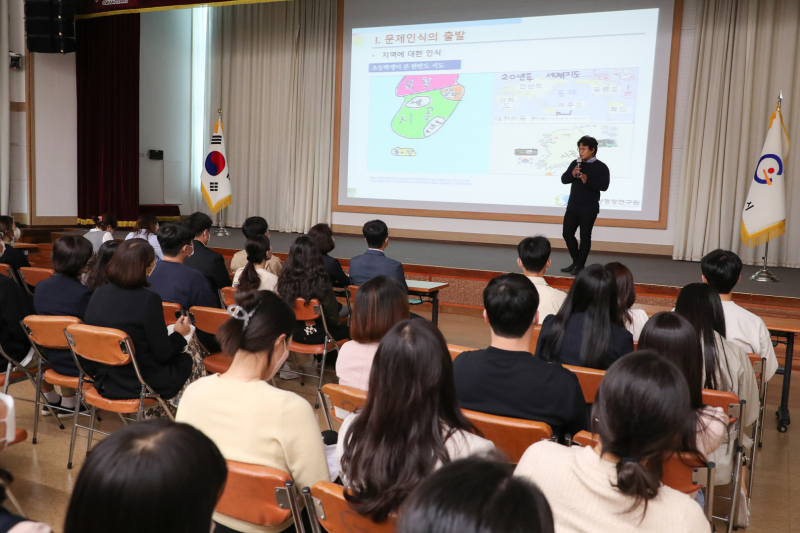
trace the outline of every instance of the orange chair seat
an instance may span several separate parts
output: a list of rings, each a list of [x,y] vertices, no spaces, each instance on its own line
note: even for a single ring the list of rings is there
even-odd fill
[[[324,350],[324,345],[322,344],[312,345],[300,343],[292,341],[290,345],[290,351],[298,353],[309,354],[322,354]],[[333,350],[337,344],[340,347],[351,339],[342,339],[334,343],[332,342],[328,343],[327,350],[329,352]]]
[[[10,378],[12,382],[12,383],[18,379],[20,378],[24,378],[25,377],[25,373],[21,372],[13,372],[10,374]],[[3,372],[0,375],[0,386],[4,386],[6,379],[6,374],[7,373]]]
[[[60,374],[51,369],[47,369],[44,374],[44,381],[53,385],[77,389],[79,384],[79,378]],[[84,382],[83,387],[84,390],[92,387],[91,382]]]
[[[7,444],[9,445],[13,445],[27,440],[28,435],[26,429],[16,428],[15,431],[15,436],[13,440]]]
[[[113,412],[122,413],[134,413],[138,411],[139,399],[125,399],[121,400],[108,399],[101,396],[94,387],[86,390],[84,394],[85,398],[87,404],[98,408]],[[151,398],[147,398],[144,402],[145,406],[154,404],[158,400]]]
[[[212,374],[219,374],[227,372],[231,365],[233,360],[233,357],[223,353],[219,352],[206,357],[203,361],[206,371]]]

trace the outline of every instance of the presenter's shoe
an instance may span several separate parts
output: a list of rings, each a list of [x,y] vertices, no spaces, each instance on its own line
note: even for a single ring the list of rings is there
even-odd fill
[[[567,273],[571,273],[573,269],[574,269],[576,265],[573,263],[568,266],[559,270],[561,270],[561,272]]]
[[[585,268],[584,265],[575,265],[573,269],[572,269],[570,273],[574,276],[578,274],[579,272]]]

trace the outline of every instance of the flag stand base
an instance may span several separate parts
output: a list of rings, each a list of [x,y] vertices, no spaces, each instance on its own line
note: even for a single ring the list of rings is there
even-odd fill
[[[750,277],[751,280],[763,282],[779,282],[779,278],[778,278],[769,270],[767,268],[768,241],[765,246],[765,253],[763,257],[764,267]]]
[[[217,215],[217,223],[218,229],[214,233],[214,235],[219,236],[230,236],[230,234],[224,226],[222,219],[222,210],[220,210]]]

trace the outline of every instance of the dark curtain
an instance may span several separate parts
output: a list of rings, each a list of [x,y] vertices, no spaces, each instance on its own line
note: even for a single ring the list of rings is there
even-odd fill
[[[78,215],[81,220],[107,212],[112,213],[121,224],[130,225],[138,218],[139,192],[139,89],[140,35],[140,14],[125,14],[76,21],[77,45],[76,62],[77,78],[78,192]]]

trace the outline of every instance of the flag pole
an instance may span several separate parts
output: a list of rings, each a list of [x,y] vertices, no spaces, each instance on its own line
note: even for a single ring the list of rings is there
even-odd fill
[[[763,268],[756,272],[750,279],[752,280],[766,282],[779,282],[779,280],[767,267],[768,250],[769,242],[768,240],[765,244],[765,250],[763,258]],[[780,90],[777,107],[780,112],[782,100],[782,90]]]
[[[213,233],[217,236],[229,236],[230,234],[224,226],[222,214],[224,208],[217,211],[217,223],[218,229]],[[218,111],[218,121],[222,120],[221,119],[221,114],[222,110],[220,108]]]

